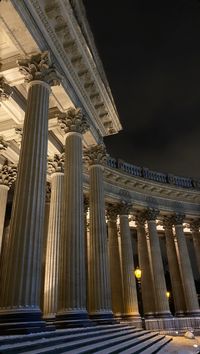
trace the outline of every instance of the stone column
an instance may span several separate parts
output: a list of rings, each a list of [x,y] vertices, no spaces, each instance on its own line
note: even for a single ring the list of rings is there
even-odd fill
[[[58,83],[57,75],[47,52],[35,55],[28,59],[20,60],[19,63],[21,72],[25,74],[26,80],[29,84],[23,134],[18,173],[12,212],[11,220],[8,255],[8,261],[5,274],[3,276],[4,280],[0,289],[0,333],[24,332],[40,330],[45,324],[41,320],[40,299],[41,268],[42,256],[41,252],[43,236],[44,210],[45,202],[46,168],[47,152],[48,130],[48,115],[50,86]]]
[[[165,231],[166,245],[167,254],[169,270],[172,288],[175,308],[175,315],[178,316],[183,316],[186,309],[184,294],[181,276],[178,261],[172,228],[173,222],[171,217],[164,217],[163,222],[163,226]]]
[[[8,191],[12,184],[15,180],[16,179],[17,169],[15,165],[9,164],[7,160],[6,159],[3,165],[0,169],[0,206],[1,204],[0,213],[0,253],[1,255],[1,250],[3,234],[4,226],[5,215],[7,202]],[[0,140],[0,151],[1,149],[1,145],[2,145]]]
[[[86,325],[88,318],[88,314],[86,308],[86,285],[85,262],[85,243],[84,222],[83,199],[83,177],[82,154],[82,134],[86,132],[89,128],[87,122],[80,109],[69,108],[66,113],[59,118],[60,125],[65,134],[65,162],[64,185],[64,201],[63,230],[61,236],[61,251],[59,269],[60,273],[59,288],[58,310],[56,318],[56,327],[66,327],[70,325],[77,326]]]
[[[117,222],[118,208],[114,205],[109,204],[107,208],[107,215],[108,223],[107,221],[108,229],[108,236],[109,254],[110,272],[111,286],[112,308],[113,312],[116,317],[121,317],[123,310],[123,300],[122,283],[122,279],[119,248],[118,237]]]
[[[86,279],[86,306],[87,312],[89,309],[88,292],[88,276],[89,270],[88,257],[88,253],[89,245],[88,247],[89,239],[89,224],[87,216],[89,207],[89,199],[85,194],[84,197],[84,222],[85,240],[85,259]]]
[[[63,213],[63,196],[64,174],[64,162],[60,156],[55,155],[53,159],[49,159],[48,168],[48,172],[51,176],[51,197],[49,217],[47,240],[46,253],[45,271],[44,284],[44,296],[43,315],[46,320],[54,320],[57,311],[58,295],[58,279],[59,269],[60,247],[61,230]]]
[[[190,227],[192,234],[194,247],[196,259],[197,266],[198,268],[199,274],[200,276],[200,234],[199,230],[200,226],[200,220],[195,220],[190,223]]]
[[[151,269],[149,255],[148,251],[147,238],[145,228],[145,220],[144,213],[142,212],[138,212],[136,216],[137,234],[138,246],[138,250],[139,266],[142,272],[141,281],[142,298],[143,304],[144,314],[145,318],[150,318],[154,317],[155,307],[155,298],[153,282]]]
[[[136,286],[136,282],[134,272],[134,264],[132,247],[130,229],[128,216],[132,205],[126,203],[122,203],[119,205],[120,223],[121,245],[121,254],[122,270],[123,292],[123,302],[124,306],[123,313],[124,318],[128,319],[132,319],[132,320],[140,318],[138,307],[137,293]]]
[[[109,272],[108,259],[107,234],[105,216],[104,185],[103,170],[107,160],[105,147],[102,143],[89,149],[85,150],[85,158],[89,165],[90,183],[90,231],[88,257],[89,269],[89,305],[90,317],[97,322],[108,324],[108,321],[112,321],[113,315],[111,308],[111,289]]]
[[[156,301],[156,309],[155,307],[157,317],[164,318],[171,317],[168,300],[166,294],[167,288],[166,290],[166,285],[163,264],[159,240],[157,232],[156,223],[156,219],[160,211],[153,209],[149,208],[146,212],[146,218],[148,225],[149,236],[150,242],[151,257],[153,274],[154,287],[155,291]]]
[[[173,218],[173,222],[175,226],[175,232],[177,240],[179,254],[180,268],[185,297],[187,311],[185,312],[190,316],[199,316],[200,314],[199,306],[197,296],[194,280],[193,274],[189,257],[188,249],[187,247],[186,240],[183,229],[183,225],[184,215],[175,215]]]

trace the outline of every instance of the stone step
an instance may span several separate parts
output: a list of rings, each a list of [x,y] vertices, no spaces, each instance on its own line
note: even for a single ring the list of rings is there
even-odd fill
[[[162,348],[166,345],[171,341],[172,341],[172,337],[165,336],[165,337],[158,342],[153,345],[154,346],[146,349],[147,350],[142,351],[142,354],[153,354],[158,353],[162,354]]]
[[[35,338],[35,335],[31,336],[29,334],[28,338],[23,336],[23,341],[15,343],[7,343],[0,346],[0,353],[4,353],[8,354],[15,353],[22,353],[30,348],[31,351],[38,348],[45,347],[54,346],[58,344],[61,345],[64,341],[64,344],[69,343],[77,342],[77,338],[80,341],[90,342],[92,341],[95,343],[100,341],[105,338],[115,338],[128,333],[135,334],[139,335],[143,330],[133,328],[129,326],[125,327],[125,326],[114,328],[105,329],[101,326],[98,331],[87,331],[86,328],[84,332],[74,333],[71,334],[72,331],[65,330],[62,336],[46,337],[44,332],[44,336],[39,338]]]
[[[119,353],[124,354],[133,354],[145,353],[145,352],[150,354],[155,352],[158,351],[158,347],[160,349],[164,345],[161,341],[165,339],[165,336],[163,335],[158,335],[157,333],[157,335],[153,337],[148,339],[149,340],[141,343],[137,343],[133,348],[131,347],[128,349],[121,351],[119,351]],[[166,343],[167,345],[167,342]]]

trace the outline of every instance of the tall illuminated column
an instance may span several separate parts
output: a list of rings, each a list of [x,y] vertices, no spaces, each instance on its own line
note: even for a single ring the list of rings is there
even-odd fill
[[[175,312],[176,316],[183,316],[186,308],[183,288],[181,276],[178,261],[175,244],[174,239],[173,231],[172,229],[173,221],[171,217],[165,217],[163,220],[163,226],[165,231],[166,245],[167,254],[169,270],[171,282],[174,301],[175,308]]]
[[[106,152],[104,144],[99,144],[101,145],[94,146],[89,149],[85,150],[85,158],[89,165],[90,187],[90,225],[89,248],[88,252],[89,274],[89,304],[90,318],[98,322],[105,323],[112,320],[113,316],[111,305],[111,289],[109,271],[106,224],[105,215],[104,184],[104,179],[103,175],[104,167],[107,161]]]
[[[155,311],[158,318],[164,318],[171,317],[170,309],[169,308],[169,303],[166,294],[167,288],[166,290],[166,285],[163,265],[160,246],[158,234],[157,235],[156,219],[159,213],[159,211],[155,209],[148,208],[145,215],[148,224],[149,238],[150,242],[151,258],[153,274],[153,279],[156,299],[156,306]]]
[[[35,55],[27,59],[19,60],[20,71],[25,75],[25,79],[28,84],[28,91],[21,150],[20,155],[18,173],[12,211],[6,271],[1,275],[2,283],[0,289],[0,333],[4,333],[31,332],[33,327],[37,331],[43,328],[44,324],[41,318],[40,301],[42,252],[46,177],[47,155],[48,127],[48,115],[50,87],[59,83],[57,74],[51,62],[48,52]]]
[[[60,248],[61,250],[59,268],[59,279],[58,309],[56,317],[56,327],[79,326],[86,325],[88,318],[88,314],[86,308],[86,283],[85,260],[85,242],[84,221],[83,198],[83,179],[82,146],[82,136],[89,128],[87,121],[80,109],[73,108],[69,108],[66,112],[59,117],[60,126],[65,135],[65,153],[64,176],[64,201],[63,224],[63,229],[61,235]]]
[[[185,236],[183,229],[183,221],[185,216],[184,215],[180,215],[176,214],[172,219],[175,226],[175,232],[177,240],[179,255],[180,268],[185,297],[187,314],[190,316],[200,316],[200,312],[199,307],[197,295],[195,286],[193,274],[191,265]]]
[[[109,255],[110,271],[111,287],[112,305],[112,309],[115,316],[121,316],[123,312],[123,300],[122,283],[122,279],[120,259],[119,246],[118,239],[117,222],[118,208],[114,205],[109,204],[107,207],[107,215],[108,223],[107,221],[108,229],[108,237]]]
[[[126,319],[130,319],[132,320],[140,318],[138,306],[136,283],[134,272],[134,264],[132,246],[130,229],[129,224],[129,220],[128,216],[130,212],[132,206],[128,203],[122,202],[119,206],[120,224],[121,246],[121,258],[122,270],[123,292],[123,304],[124,306],[123,311],[123,315]]]
[[[198,271],[200,276],[200,234],[199,230],[200,226],[200,220],[194,220],[194,221],[190,223],[190,227],[192,234],[193,241],[195,253],[196,261],[198,269]]]
[[[1,204],[0,213],[0,253],[1,255],[1,250],[3,234],[5,217],[8,193],[9,189],[14,181],[16,180],[17,170],[16,166],[8,163],[7,159],[3,165],[0,169],[0,206]]]
[[[155,299],[154,288],[151,270],[150,261],[147,242],[147,238],[145,228],[145,217],[143,212],[138,212],[136,218],[137,232],[138,250],[139,266],[142,272],[141,281],[142,298],[144,313],[145,318],[149,318],[154,317],[155,307]]]
[[[43,315],[46,320],[54,320],[57,311],[58,295],[58,279],[59,269],[60,247],[61,232],[63,212],[63,197],[64,175],[64,163],[63,159],[59,155],[55,155],[53,159],[49,159],[48,164],[48,172],[51,176],[51,198],[49,216],[47,239],[46,248],[45,266],[44,287],[44,296]]]

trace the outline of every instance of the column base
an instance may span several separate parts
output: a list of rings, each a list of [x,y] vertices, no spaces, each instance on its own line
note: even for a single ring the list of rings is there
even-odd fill
[[[29,307],[21,309],[0,310],[0,335],[6,335],[35,333],[37,332],[46,331],[46,325],[45,321],[42,320],[42,314],[40,310],[34,310]]]
[[[200,317],[200,309],[196,309],[198,310],[186,311],[185,312],[185,316],[192,317]]]
[[[173,317],[171,313],[172,312],[167,311],[163,311],[161,312],[155,312],[155,317],[158,318],[162,319],[166,318],[167,319],[168,318],[172,318]]]
[[[97,325],[101,325],[116,324],[117,322],[117,321],[114,317],[113,312],[111,311],[105,312],[107,311],[101,311],[103,312],[99,312],[91,313],[89,314],[90,318],[93,322],[93,323]]]
[[[123,318],[122,316],[123,321],[124,321],[128,324],[138,328],[142,328],[143,326],[141,316],[138,314],[132,315],[127,314],[123,314]]]
[[[144,318],[147,319],[155,318],[155,313],[153,312],[149,312],[144,314]]]
[[[87,311],[80,311],[76,310],[78,311],[71,311],[61,312],[56,314],[55,323],[55,325],[57,329],[66,328],[88,327],[89,327],[93,325],[89,318],[88,319],[88,315]]]
[[[184,317],[185,315],[185,311],[178,311],[175,313],[175,317]]]

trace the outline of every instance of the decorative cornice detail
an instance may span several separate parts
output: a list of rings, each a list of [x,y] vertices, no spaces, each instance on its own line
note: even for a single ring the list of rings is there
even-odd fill
[[[55,154],[53,158],[48,157],[48,169],[47,169],[49,174],[52,174],[58,172],[63,173],[64,171],[64,154],[61,155]]]
[[[172,216],[172,220],[174,225],[182,225],[185,218],[185,215],[181,214],[176,214]]]
[[[64,113],[60,113],[60,115],[58,117],[58,122],[60,125],[61,131],[62,129],[65,133],[66,134],[70,132],[77,132],[81,134],[83,134],[87,131],[89,130],[89,125],[87,121],[80,108],[75,108],[71,107]]]
[[[84,161],[90,165],[101,165],[105,166],[107,162],[107,157],[105,145],[103,143],[98,145],[97,145],[87,149],[84,149]]]
[[[199,232],[200,226],[200,219],[197,219],[190,222],[190,228],[191,232]]]
[[[0,102],[5,101],[12,95],[12,90],[8,84],[6,82],[4,78],[5,77],[0,77]]]
[[[0,137],[0,153],[2,150],[6,150],[7,149],[9,145],[4,139],[1,135]]]
[[[12,184],[13,184],[16,179],[17,175],[17,169],[16,165],[12,164],[9,163],[6,159],[3,165],[0,169],[0,185],[5,185],[9,187],[10,188]]]
[[[42,53],[38,53],[28,58],[23,59],[19,59],[17,62],[19,66],[19,70],[25,77],[25,82],[29,83],[30,82],[36,80],[43,81],[50,85],[51,86],[59,85],[61,80],[61,76],[60,75],[57,71],[54,65],[52,64],[49,52],[47,51],[46,51]]]
[[[112,221],[116,222],[117,217],[119,213],[119,209],[117,205],[111,204],[107,204],[106,209],[106,214],[108,221]]]
[[[160,211],[157,209],[152,208],[148,208],[145,212],[145,216],[147,221],[154,221],[157,219],[157,215],[158,216]]]

